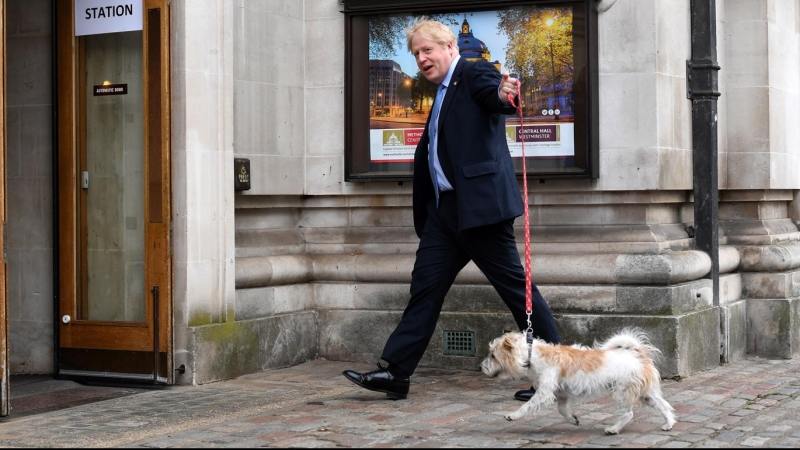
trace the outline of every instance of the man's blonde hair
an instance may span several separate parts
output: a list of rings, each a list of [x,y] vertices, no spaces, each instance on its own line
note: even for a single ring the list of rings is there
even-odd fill
[[[405,28],[408,51],[412,52],[412,39],[416,33],[421,33],[423,37],[432,40],[438,44],[446,47],[448,43],[452,43],[454,48],[458,52],[457,38],[451,29],[441,22],[428,19],[426,16],[421,16],[414,19],[414,21]]]

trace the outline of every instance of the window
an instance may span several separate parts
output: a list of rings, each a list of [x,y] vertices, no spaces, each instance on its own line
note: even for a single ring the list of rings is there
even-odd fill
[[[520,177],[522,172],[522,140],[524,144],[527,175],[531,179],[572,178],[596,178],[598,155],[596,15],[592,0],[564,1],[477,1],[387,0],[379,2],[367,0],[345,0],[346,85],[345,125],[346,181],[402,181],[412,179],[414,150],[423,133],[436,88],[420,74],[413,57],[407,50],[404,29],[416,16],[425,15],[449,25],[457,37],[462,59],[487,61],[521,80],[522,125],[518,116],[506,116],[507,142]]]

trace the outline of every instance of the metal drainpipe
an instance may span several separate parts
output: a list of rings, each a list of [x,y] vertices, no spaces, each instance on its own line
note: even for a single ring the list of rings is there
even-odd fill
[[[715,0],[692,0],[690,12],[691,16],[691,39],[692,59],[687,62],[687,97],[692,100],[692,136],[695,244],[697,249],[708,253],[712,262],[711,272],[706,277],[711,279],[713,284],[713,305],[719,308],[719,232],[718,203],[719,199],[718,184],[718,127],[717,100],[720,95],[718,88],[718,74],[720,67],[717,62],[716,13]],[[728,336],[727,315],[720,310],[721,316],[720,351],[721,362],[728,362]]]

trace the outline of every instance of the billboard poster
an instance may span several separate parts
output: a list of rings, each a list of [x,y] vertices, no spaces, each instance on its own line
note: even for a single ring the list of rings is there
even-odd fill
[[[456,36],[461,58],[470,61],[486,61],[494,65],[500,73],[507,72],[521,81],[520,99],[523,112],[523,124],[517,115],[506,116],[507,143],[512,157],[521,159],[523,138],[526,158],[568,160],[575,157],[575,115],[573,6],[514,6],[503,10],[460,12],[427,15],[450,26]],[[367,97],[369,112],[369,163],[375,165],[412,162],[415,149],[422,135],[436,92],[436,86],[426,80],[418,69],[414,58],[407,50],[404,29],[413,19],[413,15],[376,15],[369,18],[369,91]]]

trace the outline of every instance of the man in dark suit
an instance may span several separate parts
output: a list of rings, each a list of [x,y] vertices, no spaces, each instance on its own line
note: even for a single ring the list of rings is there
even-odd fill
[[[367,389],[385,393],[392,399],[405,399],[410,385],[409,381],[432,337],[445,297],[460,271],[471,259],[492,284],[508,307],[521,330],[527,329],[525,277],[513,230],[514,219],[524,213],[522,197],[506,141],[504,114],[513,114],[515,110],[506,96],[518,96],[516,81],[487,62],[469,62],[460,58],[456,37],[446,25],[422,18],[417,20],[406,29],[409,50],[415,56],[418,67],[428,80],[438,85],[437,95],[423,135],[415,153],[413,191],[413,213],[415,230],[420,239],[410,289],[411,297],[400,322],[386,343],[382,356],[388,367],[378,364],[378,370],[366,374],[349,370],[342,372],[348,379]],[[549,342],[560,343],[559,333],[549,307],[534,284],[531,321],[534,335]],[[524,389],[514,395],[521,400],[528,400],[534,391]]]

